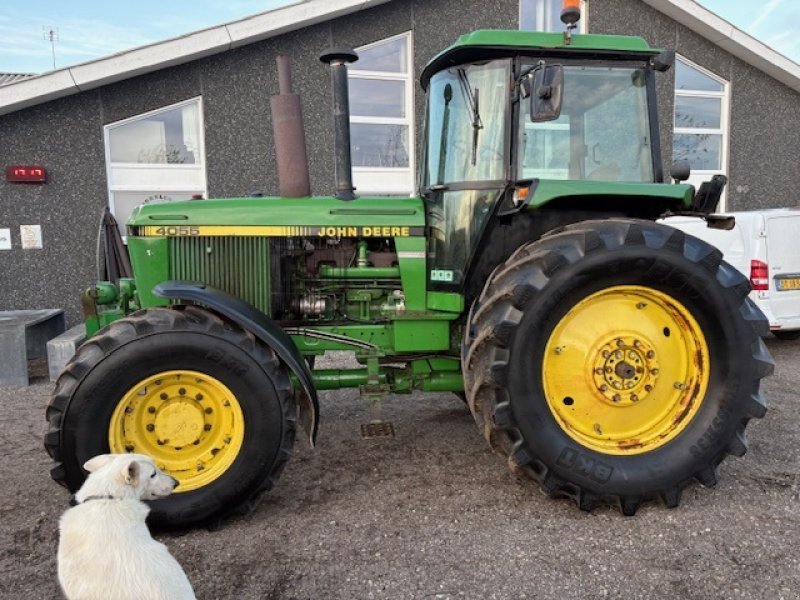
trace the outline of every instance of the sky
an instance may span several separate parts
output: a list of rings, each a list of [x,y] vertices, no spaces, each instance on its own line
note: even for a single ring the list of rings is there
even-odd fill
[[[56,27],[55,62],[57,69],[88,61],[130,48],[159,41],[289,4],[298,0],[137,0],[133,2],[114,0],[102,2],[90,0],[0,0],[0,72],[39,73],[53,69],[52,47],[47,36],[50,27]],[[698,0],[701,4],[782,54],[800,64],[800,0]]]

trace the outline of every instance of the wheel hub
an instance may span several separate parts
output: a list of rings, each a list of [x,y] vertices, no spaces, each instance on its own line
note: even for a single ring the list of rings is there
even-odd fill
[[[641,401],[651,392],[657,383],[659,371],[657,357],[653,344],[648,342],[643,336],[627,335],[629,336],[615,336],[602,345],[596,352],[592,366],[592,380],[600,398],[614,405],[623,406]]]
[[[202,373],[181,370],[163,372],[141,380],[126,393],[116,407],[109,426],[109,446],[112,452],[136,452],[151,456],[160,468],[178,479],[180,483],[175,493],[189,491],[206,485],[224,473],[236,458],[244,440],[244,421],[241,407],[232,392],[220,381]]]
[[[204,432],[203,409],[193,401],[185,401],[177,400],[161,407],[156,413],[152,429],[152,433],[162,445],[167,444],[174,448],[181,448],[190,444],[199,444]],[[151,432],[150,427],[146,431]]]

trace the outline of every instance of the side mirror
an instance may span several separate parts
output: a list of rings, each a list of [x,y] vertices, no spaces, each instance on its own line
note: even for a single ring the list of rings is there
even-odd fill
[[[544,122],[556,120],[560,117],[562,105],[564,79],[563,66],[559,65],[548,66],[541,62],[529,76],[533,80],[530,84],[530,118],[532,122]]]
[[[650,59],[650,64],[655,71],[662,72],[666,72],[673,66],[675,59],[675,50],[666,50],[658,55]]]
[[[670,175],[676,183],[688,180],[691,173],[691,168],[689,162],[685,160],[680,160],[673,163],[670,170]]]

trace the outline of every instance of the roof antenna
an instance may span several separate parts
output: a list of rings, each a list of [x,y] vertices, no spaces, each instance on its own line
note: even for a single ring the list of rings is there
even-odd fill
[[[577,28],[577,23],[581,17],[581,13],[580,6],[581,0],[563,0],[562,9],[560,17],[561,21],[566,25],[566,30],[564,34],[564,40],[566,46],[571,44],[573,30]]]
[[[43,39],[50,42],[51,46],[53,62],[53,69],[56,70],[55,42],[58,41],[58,28],[54,26],[50,25],[42,25],[43,33]]]

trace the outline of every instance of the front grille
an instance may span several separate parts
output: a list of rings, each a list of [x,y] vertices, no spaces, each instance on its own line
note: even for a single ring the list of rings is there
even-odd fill
[[[170,277],[177,280],[198,281],[227,292],[252,304],[267,314],[270,314],[270,294],[269,237],[258,237],[209,236],[205,237],[177,237],[169,238],[169,253]]]

